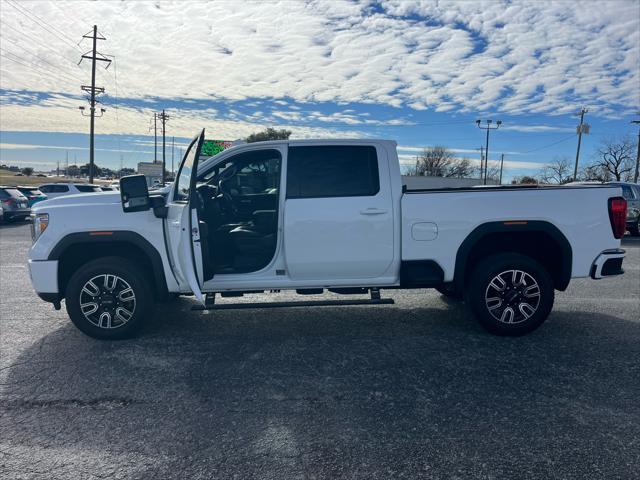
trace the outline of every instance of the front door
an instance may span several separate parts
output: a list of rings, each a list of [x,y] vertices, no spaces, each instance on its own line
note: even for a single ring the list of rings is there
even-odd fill
[[[192,140],[180,165],[173,187],[169,192],[167,202],[168,212],[164,227],[165,239],[167,243],[172,268],[180,284],[183,291],[190,290],[200,302],[204,304],[204,297],[201,290],[203,282],[203,262],[196,195],[195,190],[197,178],[198,159],[204,139],[204,128],[201,133]]]

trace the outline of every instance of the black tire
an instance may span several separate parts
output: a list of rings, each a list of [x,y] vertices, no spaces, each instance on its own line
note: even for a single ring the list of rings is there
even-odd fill
[[[640,217],[637,218],[635,224],[628,225],[627,229],[629,232],[631,236],[640,236]]]
[[[451,283],[446,283],[448,284],[444,284],[434,287],[438,292],[445,297],[452,300],[463,300],[463,295],[459,293]]]
[[[526,334],[536,329],[547,319],[554,302],[554,289],[552,280],[546,269],[537,261],[524,255],[513,253],[508,253],[490,256],[480,261],[471,273],[467,291],[467,301],[472,311],[481,325],[492,334],[507,336],[518,336]]]
[[[67,285],[65,295],[66,308],[70,318],[76,327],[89,336],[103,340],[112,340],[130,338],[136,335],[154,304],[148,280],[128,261],[120,257],[103,257],[87,263],[79,268],[72,276]],[[85,301],[85,314],[81,306],[81,301]],[[92,311],[95,305],[97,309]]]

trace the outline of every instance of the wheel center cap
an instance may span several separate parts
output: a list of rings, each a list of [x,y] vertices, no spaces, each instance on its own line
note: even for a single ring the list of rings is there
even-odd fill
[[[509,302],[513,302],[518,295],[518,292],[514,290],[510,291],[509,291],[506,296],[506,300]]]
[[[105,306],[112,306],[115,302],[115,300],[113,296],[111,295],[104,295],[102,298],[101,303]]]

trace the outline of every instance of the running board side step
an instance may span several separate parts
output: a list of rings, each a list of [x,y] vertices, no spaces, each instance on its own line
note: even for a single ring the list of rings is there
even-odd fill
[[[338,306],[394,304],[394,300],[389,298],[372,298],[370,299],[338,300],[295,301],[270,302],[221,304],[207,303],[207,305],[195,305],[191,307],[192,311],[226,310],[237,309],[251,309],[274,308],[302,307],[323,306]]]

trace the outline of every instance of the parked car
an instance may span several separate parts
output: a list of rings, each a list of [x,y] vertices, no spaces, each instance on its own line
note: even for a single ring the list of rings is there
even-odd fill
[[[45,194],[50,199],[70,195],[84,193],[98,193],[102,191],[99,185],[74,183],[52,183],[40,185],[39,190]]]
[[[120,181],[118,180],[114,180],[108,185],[111,187],[115,190],[119,190],[120,185]]]
[[[46,200],[47,196],[40,191],[37,186],[19,186],[15,188],[17,188],[22,194],[26,196],[29,201],[29,206],[31,207],[35,204],[40,201]]]
[[[36,177],[46,178],[47,176],[48,175],[42,174],[37,174]]]
[[[5,221],[9,222],[23,220],[31,215],[31,211],[28,200],[16,187],[6,187],[0,186],[0,203],[2,201],[4,222]]]
[[[144,175],[121,178],[121,194],[90,195],[83,203],[71,198],[56,198],[35,206],[33,245],[28,255],[31,279],[38,296],[60,308],[63,298],[71,320],[81,331],[96,338],[111,339],[132,336],[151,313],[153,304],[176,294],[194,295],[201,310],[349,304],[391,304],[393,300],[380,297],[380,289],[435,288],[454,298],[463,296],[482,326],[498,335],[523,335],[541,326],[551,311],[556,290],[565,291],[572,278],[600,278],[623,274],[622,263],[626,252],[619,247],[625,227],[626,203],[619,186],[527,187],[510,186],[475,189],[410,190],[403,187],[395,142],[383,140],[310,140],[251,143],[232,147],[198,164],[205,131],[190,143],[172,187],[150,196]],[[232,296],[287,288],[301,294],[320,294],[327,290],[341,294],[370,294],[370,299],[215,305],[215,295]]]
[[[640,236],[640,185],[636,183],[626,182],[609,182],[609,185],[612,185],[621,187],[623,196],[627,201],[627,206],[626,227],[630,234],[634,236]]]
[[[100,187],[101,191],[117,191],[112,186],[106,185],[101,185]]]
[[[2,202],[0,202],[0,222],[2,222],[4,218],[4,211],[2,206]]]

